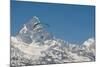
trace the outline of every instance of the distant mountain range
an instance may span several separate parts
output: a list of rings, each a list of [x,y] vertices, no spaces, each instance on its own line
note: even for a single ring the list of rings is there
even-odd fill
[[[44,29],[42,24],[40,22],[38,18],[39,17],[34,16],[33,18],[28,21],[30,22],[27,22],[27,23],[23,25],[22,29],[20,30],[16,36],[11,36],[11,65],[13,67],[33,65],[51,64],[57,64],[73,62],[84,62],[95,61],[95,42],[94,38],[90,38],[84,42],[84,43],[80,45],[76,44],[73,44],[63,40],[55,38],[55,37]]]

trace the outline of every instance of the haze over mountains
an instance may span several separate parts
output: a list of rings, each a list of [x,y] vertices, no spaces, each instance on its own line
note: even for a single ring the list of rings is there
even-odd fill
[[[23,25],[22,29],[20,30],[16,36],[11,36],[11,66],[19,66],[32,65],[49,64],[63,63],[76,62],[95,61],[95,42],[94,38],[90,38],[84,42],[84,43],[80,45],[76,44],[73,44],[63,40],[57,38],[44,29],[43,25],[41,23],[38,18],[39,17],[34,16],[30,21]]]

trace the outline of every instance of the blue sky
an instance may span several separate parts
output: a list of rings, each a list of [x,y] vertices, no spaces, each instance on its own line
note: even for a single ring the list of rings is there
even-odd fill
[[[11,7],[11,35],[16,35],[21,28],[23,24],[27,22],[31,17],[36,16],[40,19],[41,23],[44,23],[50,25],[50,27],[45,27],[46,30],[51,33],[56,37],[67,41],[73,43],[79,43],[79,44],[83,42],[89,38],[92,37],[96,36],[95,35],[95,7],[93,6],[88,6],[76,5],[72,5],[66,4],[68,5],[62,4],[57,4],[43,3],[29,2],[13,1],[12,0]]]

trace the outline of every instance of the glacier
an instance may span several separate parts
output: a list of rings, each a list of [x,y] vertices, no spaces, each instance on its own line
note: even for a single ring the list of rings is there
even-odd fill
[[[47,31],[45,30],[38,17],[35,16],[33,17],[26,23],[25,23],[21,29],[16,36],[11,36],[11,50],[10,61],[10,65],[13,67],[25,66],[36,65],[53,64],[69,63],[78,62],[88,62],[95,61],[95,39],[93,38],[89,38],[88,40],[84,41],[84,43],[80,45],[76,44],[73,44],[68,42],[64,40],[59,39],[54,36]]]

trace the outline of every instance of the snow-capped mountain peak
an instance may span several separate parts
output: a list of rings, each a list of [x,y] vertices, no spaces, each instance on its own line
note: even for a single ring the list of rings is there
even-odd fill
[[[22,28],[19,33],[24,33],[24,31],[34,31],[38,30],[43,28],[43,27],[40,22],[38,17],[35,16],[31,18],[28,22],[29,23],[24,24]],[[28,30],[26,30],[26,29],[27,29]]]
[[[92,45],[93,43],[95,46],[94,42],[95,44],[94,40],[95,42],[94,38],[90,38],[82,44],[87,47],[88,47]]]
[[[94,38],[90,38],[84,42],[83,45],[84,47],[82,48],[86,48],[84,49],[88,51],[86,52],[89,52],[93,54],[95,57],[95,42]]]
[[[18,34],[17,36],[16,34],[16,36],[19,41],[22,41],[29,44],[33,42],[34,41],[38,42],[42,42],[49,39],[53,39],[53,36],[51,34],[44,30],[42,23],[39,21],[38,17],[35,16],[33,17],[25,24],[24,24],[22,28]]]

